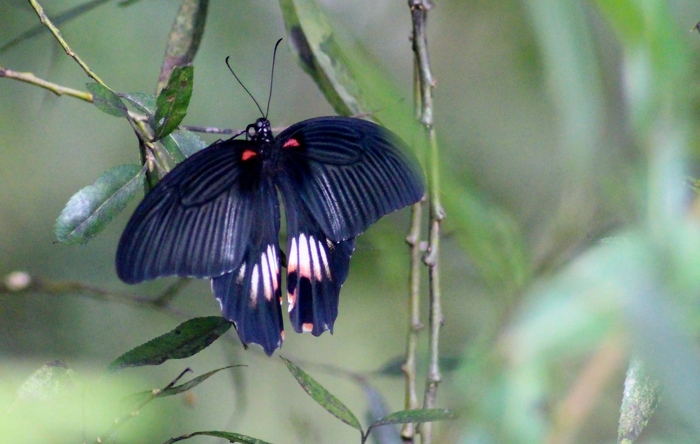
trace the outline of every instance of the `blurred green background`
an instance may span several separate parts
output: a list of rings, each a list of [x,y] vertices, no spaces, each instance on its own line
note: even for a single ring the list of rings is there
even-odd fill
[[[483,443],[570,443],[615,442],[625,374],[631,355],[641,356],[666,391],[640,442],[700,442],[700,358],[696,339],[700,330],[700,231],[697,198],[686,180],[697,172],[700,35],[688,32],[700,18],[700,6],[691,1],[436,0],[428,21],[430,58],[435,79],[435,119],[440,145],[445,219],[441,263],[445,318],[440,353],[449,360],[439,391],[439,405],[459,411],[459,420],[439,423],[436,442]],[[20,269],[39,279],[80,281],[104,289],[154,295],[173,282],[165,279],[129,288],[116,279],[113,262],[118,237],[134,205],[85,247],[54,244],[53,223],[70,196],[113,166],[138,162],[138,144],[129,126],[76,99],[56,96],[33,86],[2,78],[0,88],[0,276]],[[245,352],[234,334],[185,362],[170,361],[157,368],[128,370],[112,382],[123,395],[166,385],[188,365],[197,375],[227,364],[247,364],[217,375],[194,390],[194,397],[173,397],[148,406],[132,426],[136,431],[122,442],[155,442],[196,430],[231,430],[276,443],[358,442],[357,432],[331,417],[305,395],[277,357],[267,358],[256,346]],[[402,355],[406,346],[407,210],[386,217],[358,239],[334,332],[317,338],[288,331],[281,354],[301,365],[357,413],[367,411],[368,402],[361,386],[313,363],[368,375]],[[0,294],[0,408],[11,403],[17,386],[43,363],[60,359],[89,381],[121,353],[171,329],[181,321],[163,313],[77,295],[16,294]],[[259,112],[223,65],[228,54],[239,77],[262,104],[267,94],[272,47],[285,31],[278,3],[271,1],[211,0],[204,38],[195,62],[195,87],[185,124],[243,129]],[[59,27],[72,48],[117,92],[154,92],[169,29],[180,4],[174,0],[142,0],[124,8],[112,1]],[[344,40],[358,42],[403,97],[393,105],[406,108],[414,101],[410,14],[405,1],[323,1],[318,2]],[[275,127],[334,112],[284,44],[278,55],[270,118]],[[32,73],[61,85],[82,89],[89,79],[46,32],[0,53],[0,67]],[[37,17],[23,0],[0,1],[0,46],[38,23]],[[173,304],[189,316],[216,315],[219,309],[206,281],[192,283]],[[370,378],[393,411],[403,409],[403,380],[387,374]],[[80,3],[74,0],[44,0],[43,7],[54,16]],[[421,357],[428,348],[422,336]]]

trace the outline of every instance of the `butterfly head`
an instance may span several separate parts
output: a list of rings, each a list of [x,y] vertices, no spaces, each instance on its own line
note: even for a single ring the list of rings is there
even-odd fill
[[[246,139],[253,142],[263,144],[271,144],[274,140],[272,133],[271,124],[267,118],[262,117],[257,119],[255,123],[248,125],[246,131]]]

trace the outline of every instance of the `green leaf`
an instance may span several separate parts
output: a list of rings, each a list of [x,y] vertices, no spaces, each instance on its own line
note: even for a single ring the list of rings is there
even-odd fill
[[[120,93],[118,96],[126,100],[130,103],[139,111],[147,115],[152,118],[155,112],[156,106],[156,97],[152,94],[140,93]]]
[[[118,358],[108,366],[108,371],[115,371],[123,368],[150,365],[158,365],[170,359],[182,359],[193,355],[207,347],[222,335],[229,330],[232,324],[223,317],[203,317],[191,319],[181,324],[172,331],[154,339],[129,351]]]
[[[370,425],[369,429],[374,427],[392,424],[415,423],[433,422],[443,420],[455,419],[457,416],[454,412],[448,409],[418,409],[414,410],[405,410],[393,413],[382,418],[376,421]]]
[[[92,94],[94,105],[100,110],[110,115],[118,117],[125,117],[128,112],[126,107],[118,95],[108,88],[98,83],[87,83],[86,86],[87,90]]]
[[[337,23],[331,24],[314,0],[279,0],[288,36],[288,41],[301,66],[312,78],[336,112],[341,115],[357,115],[370,114],[373,120],[381,123],[399,134],[405,141],[422,140],[416,137],[422,130],[414,117],[411,98],[404,95],[391,78],[368,52],[356,44],[350,43],[339,37],[333,30],[339,28]]]
[[[181,437],[172,438],[162,444],[169,444],[188,439],[195,436],[209,436],[221,438],[228,440],[230,443],[253,444],[270,444],[268,442],[254,438],[248,436],[230,432],[216,431],[202,431],[200,432],[196,432],[180,436]]]
[[[208,372],[180,385],[166,388],[160,391],[155,397],[164,397],[176,395],[187,391],[195,387],[203,382],[212,376],[220,371],[236,367],[240,367],[242,365],[232,365],[213,370]]]
[[[175,163],[179,163],[185,158],[206,147],[208,145],[201,138],[193,133],[182,128],[164,137],[160,142]],[[154,95],[142,93],[131,93],[120,95],[135,107],[138,111],[146,114],[149,118],[149,124],[153,127],[154,116],[156,105],[156,99]]]
[[[130,403],[134,405],[144,405],[152,400],[156,398],[166,397],[176,395],[190,390],[203,382],[215,374],[223,370],[243,366],[241,365],[232,365],[213,370],[197,377],[189,381],[177,386],[174,385],[176,381],[174,381],[164,388],[160,390],[150,390],[133,394],[128,397]],[[187,369],[183,374],[192,370]]]
[[[647,424],[658,404],[661,390],[659,381],[651,376],[640,359],[632,358],[626,376],[622,402],[621,406],[618,433],[618,443],[631,443],[635,441]]]
[[[75,243],[85,243],[102,230],[116,215],[120,213],[141,188],[143,177],[143,169],[136,165],[121,165],[104,172],[93,184],[82,189],[74,195],[70,199],[56,221],[54,231],[57,241],[70,244]]]
[[[159,94],[156,102],[157,106],[154,119],[155,129],[154,140],[158,140],[174,131],[182,121],[186,114],[190,99],[192,94],[194,68],[190,65],[185,66],[178,66],[173,69],[167,85]]]
[[[170,142],[168,138],[163,139],[163,145],[165,145],[167,150],[167,143],[173,143],[185,157],[189,157],[193,154],[207,147],[207,143],[200,137],[194,133],[181,127],[178,131],[171,134],[172,142]]]
[[[160,91],[165,87],[166,83],[171,76],[171,72],[175,67],[186,65],[192,63],[201,42],[205,27],[209,0],[183,0],[173,24],[169,35],[164,58],[159,76],[157,90]]]
[[[355,416],[344,404],[306,373],[293,363],[285,358],[281,357],[289,370],[301,386],[313,399],[330,413],[347,424],[362,432],[362,428],[358,420]]]

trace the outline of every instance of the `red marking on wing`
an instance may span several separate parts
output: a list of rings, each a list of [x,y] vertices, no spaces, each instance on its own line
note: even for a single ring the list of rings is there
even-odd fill
[[[302,332],[312,332],[314,327],[313,323],[303,323],[302,326]]]
[[[252,150],[246,149],[242,154],[241,158],[242,160],[243,161],[247,161],[256,156],[257,156],[257,153],[256,152]]]
[[[300,142],[296,139],[292,138],[290,138],[283,144],[282,148],[294,148],[299,147],[301,146]]]

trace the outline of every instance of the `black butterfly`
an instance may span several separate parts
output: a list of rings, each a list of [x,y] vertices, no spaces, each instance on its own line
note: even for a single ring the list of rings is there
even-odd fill
[[[320,117],[298,122],[273,138],[270,122],[264,117],[247,127],[244,140],[230,139],[216,142],[181,162],[150,191],[134,212],[121,237],[116,256],[117,275],[128,284],[170,275],[211,278],[214,295],[219,300],[223,315],[234,323],[242,342],[260,344],[269,356],[280,346],[284,337],[281,310],[281,285],[279,235],[280,226],[279,191],[285,204],[287,235],[287,296],[290,319],[296,332],[310,332],[316,336],[332,329],[338,310],[339,291],[347,276],[356,237],[384,215],[420,200],[424,193],[422,174],[400,139],[387,129],[368,121],[344,117]]]

